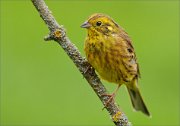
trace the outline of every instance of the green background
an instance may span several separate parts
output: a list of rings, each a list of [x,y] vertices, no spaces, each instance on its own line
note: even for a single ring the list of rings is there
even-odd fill
[[[0,108],[0,124],[3,126],[18,126],[59,125],[75,125],[114,126],[106,110],[102,111],[103,105],[72,62],[58,44],[52,41],[44,42],[43,37],[49,33],[47,27],[30,1],[26,0],[1,0],[0,12],[1,32],[0,40],[1,42],[1,69]],[[86,30],[79,27],[91,14],[99,12],[104,13],[109,15],[128,32],[133,41],[133,44],[135,48],[140,66],[141,74],[142,77],[139,82],[141,92],[148,107],[152,115],[152,119],[147,117],[141,113],[133,111],[128,94],[124,86],[122,86],[117,95],[116,100],[131,122],[136,126],[179,126],[179,120],[179,68],[179,1],[175,0],[153,0],[145,1],[141,0],[127,1],[113,0],[115,1],[75,0],[57,0],[52,1],[48,0],[47,4],[58,22],[66,28],[68,36],[84,56],[83,45],[84,47],[84,39],[86,35]],[[113,92],[117,85],[111,84],[103,81],[109,92]]]

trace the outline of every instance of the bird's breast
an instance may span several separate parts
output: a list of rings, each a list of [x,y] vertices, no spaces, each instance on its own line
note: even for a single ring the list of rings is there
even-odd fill
[[[88,62],[92,65],[102,78],[110,82],[118,83],[120,84],[122,79],[121,78],[121,72],[118,68],[120,63],[120,58],[119,60],[115,53],[114,55],[112,52],[112,50],[111,45],[102,41],[94,42],[87,39],[85,45],[85,51]],[[116,53],[118,52],[113,52]]]

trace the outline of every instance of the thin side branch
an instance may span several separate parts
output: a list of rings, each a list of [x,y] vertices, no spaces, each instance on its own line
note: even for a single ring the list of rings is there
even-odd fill
[[[88,68],[90,65],[85,58],[83,58],[78,50],[74,44],[72,44],[68,37],[66,35],[65,31],[62,26],[59,25],[53,16],[51,12],[43,0],[31,0],[34,5],[39,13],[41,17],[47,25],[48,27],[50,32],[49,35],[45,37],[45,39],[46,41],[53,40],[57,42],[64,50],[74,63],[84,77],[88,82],[93,89],[104,105],[105,105],[109,97],[102,94],[108,94],[107,90],[101,82],[94,70],[95,69],[88,69]],[[106,106],[106,108],[110,115],[112,119],[112,120],[116,126],[130,126],[131,124],[125,114],[121,111],[113,100]]]

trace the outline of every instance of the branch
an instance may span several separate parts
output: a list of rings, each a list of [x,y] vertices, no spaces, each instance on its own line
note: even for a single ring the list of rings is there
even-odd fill
[[[108,94],[107,90],[101,82],[94,70],[95,69],[88,69],[90,65],[85,58],[83,58],[75,45],[71,43],[71,42],[67,36],[66,35],[65,31],[62,26],[59,25],[53,16],[51,12],[43,0],[31,0],[34,5],[39,13],[41,17],[47,25],[50,32],[48,36],[45,37],[45,41],[53,40],[57,42],[64,50],[74,63],[84,77],[88,82],[95,92],[100,99],[104,106],[105,105],[109,98],[109,97],[102,94]],[[130,126],[131,124],[125,114],[121,111],[113,100],[105,107],[109,113],[112,119],[112,120],[116,126]]]

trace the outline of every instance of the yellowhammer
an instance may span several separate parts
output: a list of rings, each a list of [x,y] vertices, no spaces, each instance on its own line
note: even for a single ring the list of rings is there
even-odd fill
[[[140,76],[139,67],[137,61],[137,60],[134,49],[132,45],[131,39],[129,38],[127,33],[115,22],[114,23],[113,19],[106,15],[102,14],[92,14],[86,22],[81,25],[82,28],[86,28],[88,32],[88,36],[86,37],[85,46],[85,51],[88,62],[90,63],[104,80],[118,84],[118,87],[114,93],[110,95],[110,99],[113,99],[117,91],[122,84],[125,84],[129,93],[134,109],[138,111],[142,111],[146,115],[150,116],[150,114],[141,96],[138,86],[138,79]]]

